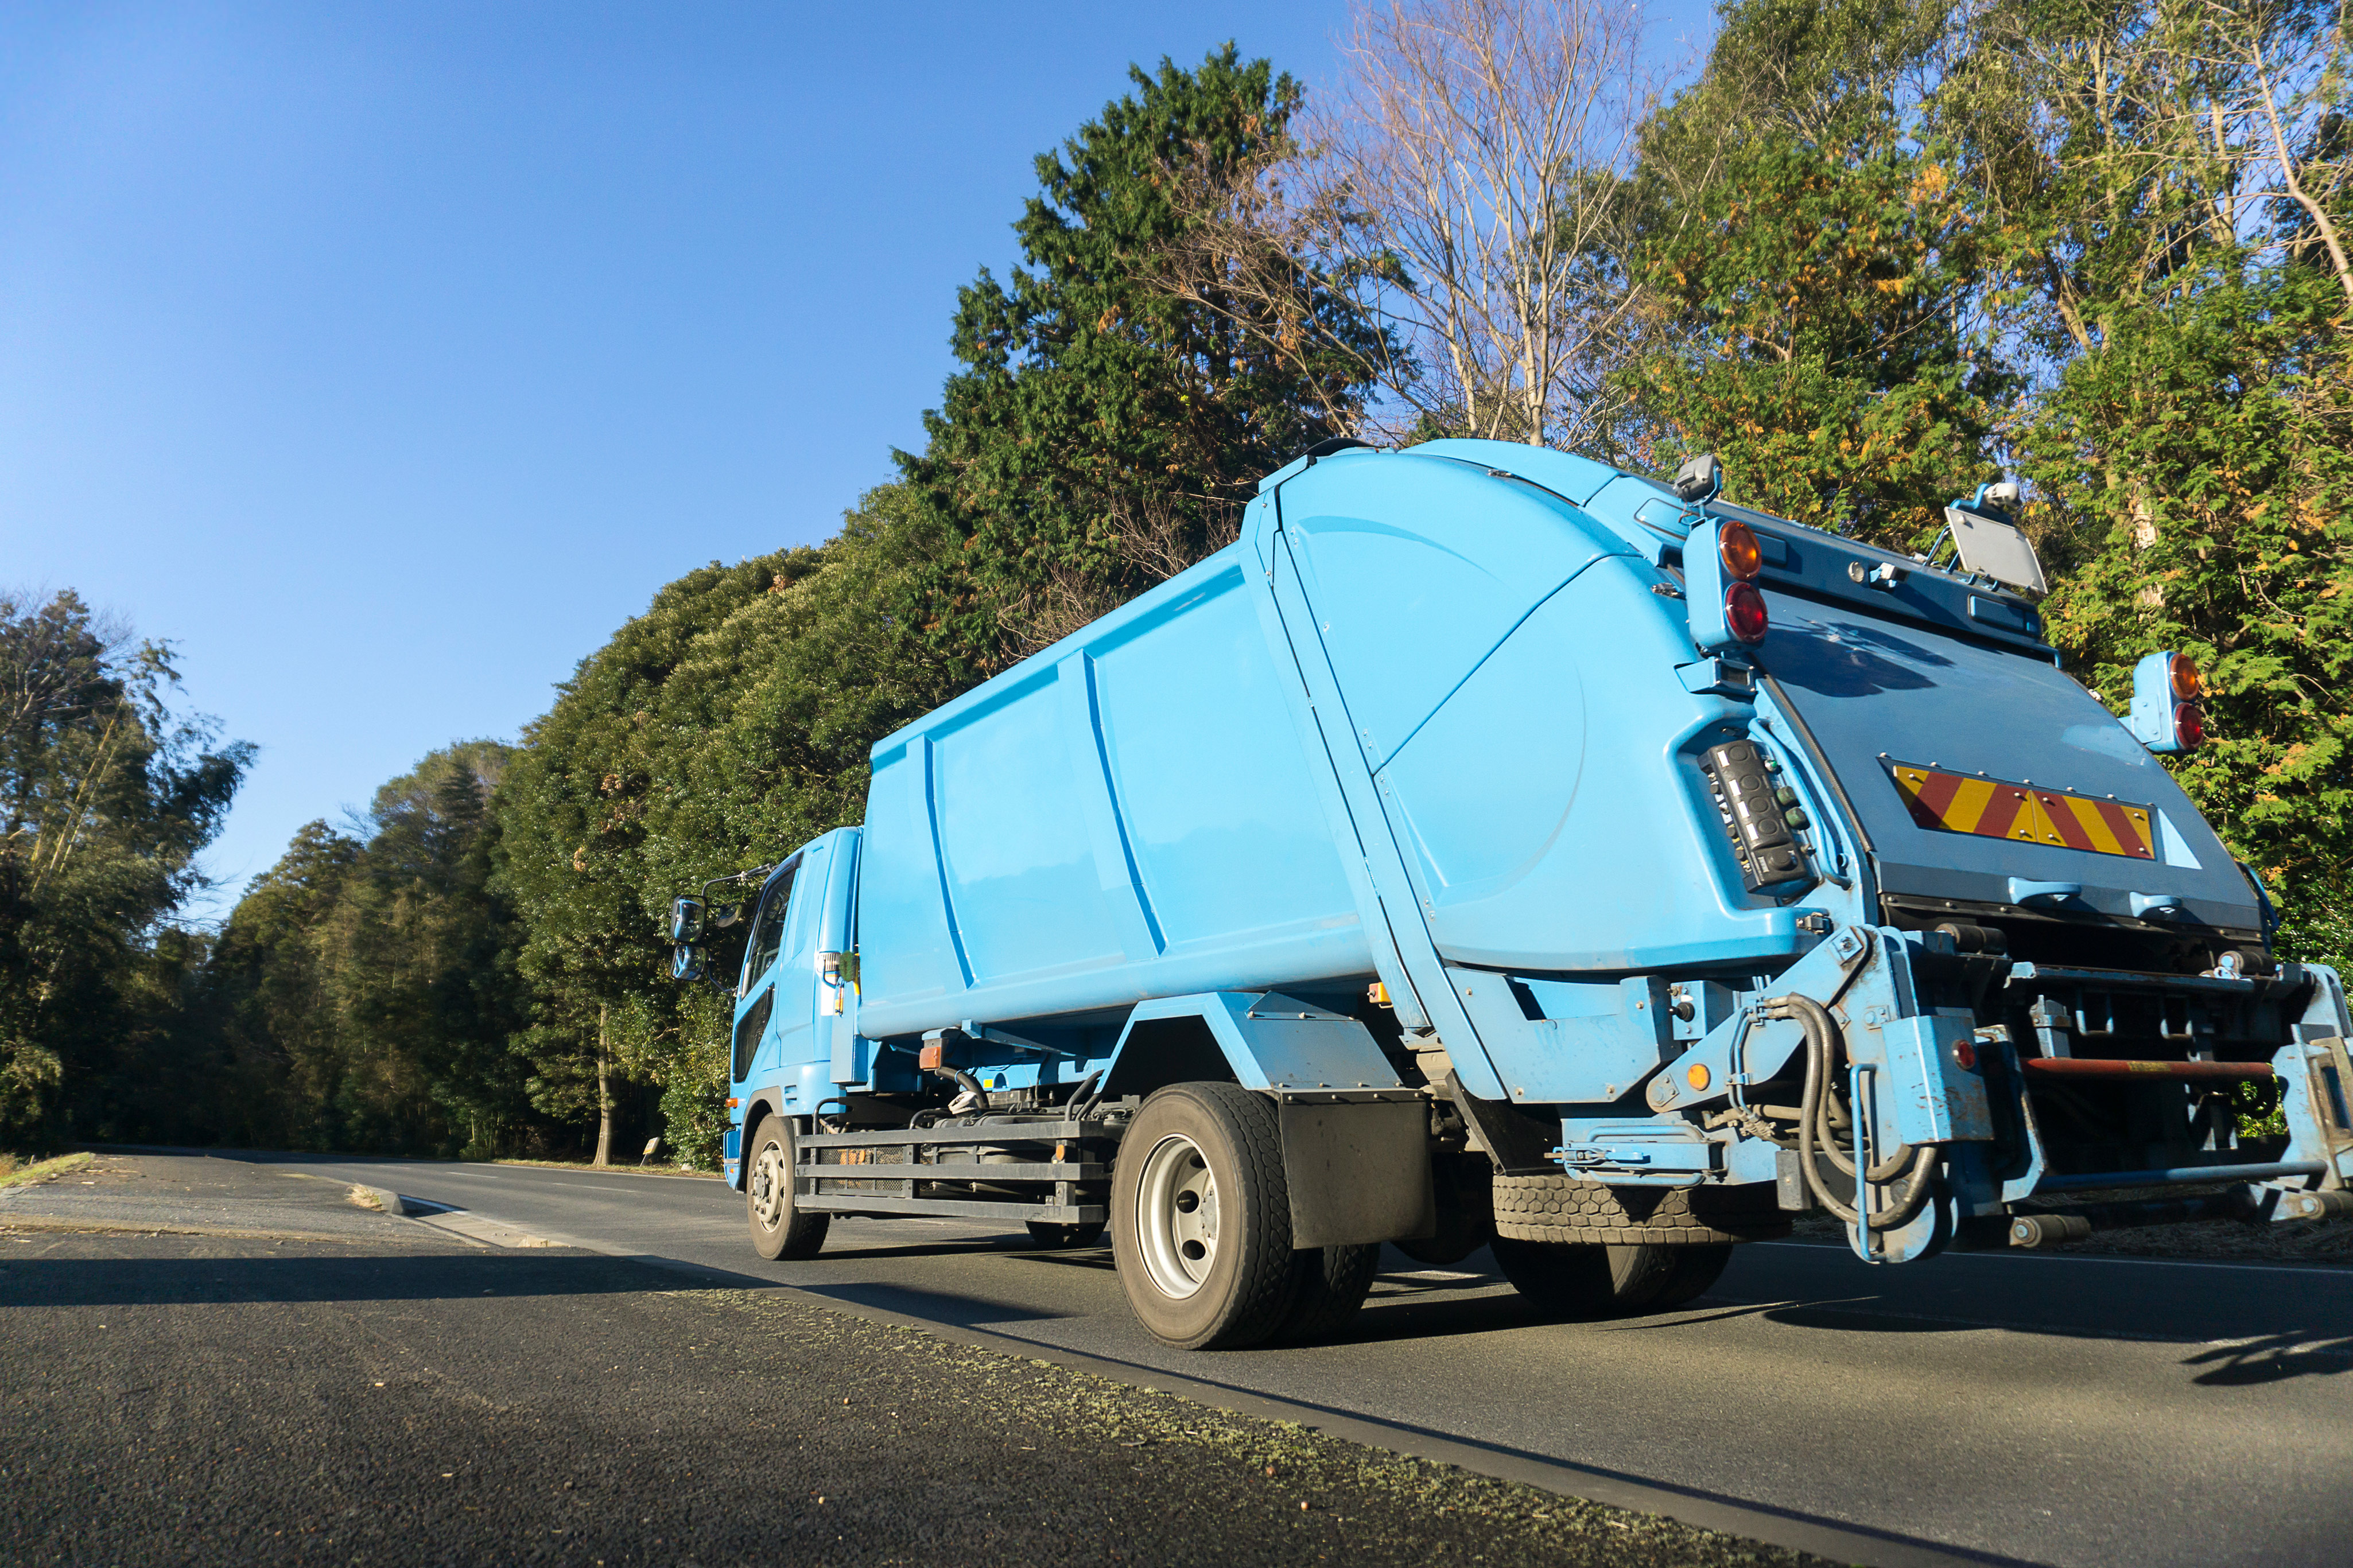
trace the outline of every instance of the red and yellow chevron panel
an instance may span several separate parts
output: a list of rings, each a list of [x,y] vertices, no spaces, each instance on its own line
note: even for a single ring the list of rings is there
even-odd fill
[[[2083,796],[1988,777],[1958,774],[1907,763],[1893,763],[1890,774],[1915,822],[1923,827],[2147,859],[2154,859],[2151,808],[2109,799]]]

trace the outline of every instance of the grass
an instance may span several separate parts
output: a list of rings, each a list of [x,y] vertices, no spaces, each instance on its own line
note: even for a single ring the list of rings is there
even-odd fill
[[[91,1162],[93,1155],[85,1151],[27,1164],[20,1163],[19,1156],[0,1153],[0,1188],[45,1181],[82,1168]]]

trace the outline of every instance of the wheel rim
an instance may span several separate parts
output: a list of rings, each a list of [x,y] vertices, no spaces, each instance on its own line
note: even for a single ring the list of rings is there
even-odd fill
[[[756,1156],[749,1183],[753,1215],[763,1230],[776,1230],[783,1221],[789,1173],[785,1164],[784,1151],[779,1143],[769,1142],[763,1143]]]
[[[1145,1156],[1136,1198],[1137,1232],[1145,1270],[1157,1290],[1174,1299],[1186,1299],[1199,1290],[1214,1266],[1219,1247],[1219,1208],[1216,1180],[1200,1149],[1188,1138],[1173,1133],[1162,1139]]]

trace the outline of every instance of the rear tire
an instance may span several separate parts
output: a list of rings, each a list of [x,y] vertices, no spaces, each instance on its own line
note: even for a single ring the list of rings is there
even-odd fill
[[[1040,1222],[1028,1222],[1025,1227],[1035,1244],[1044,1248],[1071,1249],[1092,1246],[1098,1241],[1104,1227],[1101,1223],[1084,1224]]]
[[[744,1167],[747,1215],[754,1251],[765,1260],[803,1259],[818,1256],[829,1229],[830,1215],[803,1212],[795,1202],[795,1156],[790,1124],[779,1116],[764,1119],[755,1131],[752,1153]]]
[[[1727,1266],[1733,1250],[1730,1245],[1681,1246],[1666,1248],[1675,1255],[1672,1269],[1663,1286],[1650,1304],[1651,1310],[1664,1310],[1679,1307],[1704,1293],[1716,1282]]]
[[[1570,1244],[1521,1241],[1499,1237],[1492,1245],[1493,1255],[1513,1286],[1540,1311],[1556,1317],[1601,1317],[1639,1311],[1656,1300],[1675,1273],[1677,1248],[1650,1245]]]
[[[1437,1226],[1431,1237],[1399,1240],[1391,1243],[1409,1257],[1431,1268],[1444,1268],[1461,1261],[1493,1239],[1495,1233],[1491,1166],[1483,1155],[1441,1154],[1431,1159]]]
[[[1112,1225],[1117,1270],[1130,1306],[1144,1327],[1164,1344],[1187,1350],[1236,1348],[1262,1342],[1282,1324],[1298,1291],[1278,1118],[1271,1101],[1230,1084],[1198,1082],[1166,1087],[1146,1100],[1124,1138],[1113,1177]]]
[[[1285,1344],[1317,1343],[1340,1331],[1361,1307],[1377,1273],[1379,1245],[1329,1246],[1294,1253],[1295,1298],[1273,1337]]]

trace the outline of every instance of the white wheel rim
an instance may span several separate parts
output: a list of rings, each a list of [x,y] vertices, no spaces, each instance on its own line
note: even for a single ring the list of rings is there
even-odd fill
[[[774,1230],[782,1223],[785,1198],[790,1175],[781,1146],[774,1142],[765,1142],[756,1156],[750,1182],[754,1215],[764,1230]]]
[[[1189,1138],[1171,1133],[1146,1153],[1137,1190],[1136,1227],[1145,1270],[1156,1289],[1172,1299],[1187,1299],[1200,1289],[1215,1263],[1219,1237],[1219,1205],[1216,1181],[1200,1149]]]

